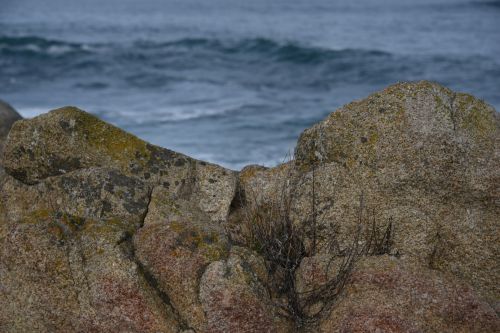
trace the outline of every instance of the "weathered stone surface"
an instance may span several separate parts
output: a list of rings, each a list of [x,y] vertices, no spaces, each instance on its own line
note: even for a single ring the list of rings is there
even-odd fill
[[[495,332],[499,330],[498,306],[500,298],[499,244],[500,184],[499,116],[491,107],[471,96],[455,93],[435,83],[396,84],[363,100],[348,104],[302,134],[297,146],[296,159],[271,169],[251,165],[238,173],[149,144],[76,108],[66,107],[35,118],[14,123],[4,147],[5,173],[0,167],[0,332],[294,332],[300,329],[313,332]],[[291,218],[302,238],[305,255],[288,286],[298,292],[298,301],[334,276],[355,239],[361,255],[346,286],[329,310],[321,312],[323,304],[311,302],[305,310],[310,317],[319,314],[316,321],[302,321],[279,306],[293,306],[274,279],[285,277],[283,268],[270,269],[272,258],[250,251],[241,227],[247,209],[259,207],[259,203],[276,204],[289,204]],[[382,256],[362,251],[374,233],[378,236],[391,232]],[[271,216],[265,225],[274,223]]]
[[[314,213],[316,220],[317,252],[334,253],[349,246],[360,222],[363,226],[362,233],[368,232],[374,222],[381,233],[391,222],[393,227],[392,253],[418,261],[425,266],[445,272],[451,272],[471,284],[494,305],[500,300],[498,253],[500,210],[500,117],[492,107],[469,95],[456,93],[434,83],[420,82],[397,84],[360,101],[353,102],[332,113],[327,119],[307,130],[300,137],[296,150],[296,159],[290,167],[289,176],[276,179],[272,177],[276,169],[262,170],[251,175],[247,172],[243,187],[252,189],[252,184],[260,182],[268,194],[285,185],[293,198],[293,214],[295,222],[311,230]],[[305,242],[311,252],[313,242],[310,236]],[[269,194],[263,200],[270,200],[274,194]]]
[[[498,263],[500,259],[497,247],[499,241],[500,191],[500,118],[493,108],[469,95],[455,93],[437,84],[421,82],[413,84],[398,84],[358,102],[352,103],[331,114],[325,121],[304,132],[299,141],[296,152],[298,168],[307,169],[297,190],[299,212],[311,207],[311,168],[315,167],[318,219],[322,223],[335,223],[345,235],[355,230],[359,216],[361,195],[363,195],[363,219],[368,225],[374,221],[383,228],[391,221],[395,227],[393,251],[420,261],[442,271],[449,271],[471,283],[494,303],[500,298]]]
[[[138,260],[157,282],[159,287],[169,298],[170,302],[176,310],[178,318],[185,328],[191,328],[203,332],[206,328],[206,317],[198,297],[199,281],[205,269],[210,263],[227,257],[230,245],[220,225],[211,221],[209,216],[196,206],[195,202],[178,199],[169,191],[162,187],[157,187],[153,193],[151,202],[144,226],[134,235],[134,243]]]
[[[5,168],[10,175],[27,184],[34,184],[46,178],[60,175],[78,170],[100,167],[115,168],[118,174],[135,177],[147,183],[164,186],[176,192],[179,197],[195,201],[215,221],[221,221],[226,218],[236,185],[236,176],[234,172],[212,164],[196,160],[175,152],[148,144],[132,135],[104,122],[85,112],[73,107],[66,107],[48,113],[35,118],[18,122],[12,129],[5,151]]]
[[[85,168],[102,166],[113,167],[128,175],[134,175],[148,178],[164,174],[169,167],[183,167],[188,162],[186,156],[151,145],[85,112],[73,107],[65,107],[31,119],[17,122],[11,131],[5,150],[5,167],[11,175],[28,184],[32,184],[46,178]]]
[[[375,256],[362,259],[356,266],[342,295],[328,316],[324,317],[312,331],[327,332],[470,332],[497,332],[500,328],[500,321],[495,312],[488,303],[484,302],[469,285],[459,281],[454,277],[389,256]],[[321,281],[324,276],[337,274],[335,262],[323,256],[309,258],[297,273],[302,281],[302,288],[316,288],[319,280],[312,281],[311,276],[317,275]],[[319,285],[329,280],[323,279]]]
[[[1,186],[2,191],[0,195],[7,219],[11,221],[19,220],[36,210],[57,211],[87,219],[98,220],[122,219],[130,221],[131,229],[141,224],[148,205],[151,186],[134,177],[125,176],[113,169],[101,168],[93,168],[80,170],[57,177],[49,178],[35,185],[30,186],[18,181],[12,177],[7,177]]]
[[[6,294],[0,301],[0,331],[11,332],[80,332],[176,332],[185,325],[182,303],[175,303],[180,309],[171,307],[170,299],[181,299],[178,289],[169,289],[170,295],[166,294],[153,265],[158,248],[147,246],[137,240],[139,254],[146,252],[152,256],[143,262],[136,255],[134,240],[157,238],[156,246],[168,245],[171,239],[186,240],[174,244],[182,255],[178,267],[187,269],[189,262],[196,266],[198,257],[208,258],[204,265],[218,259],[228,251],[227,241],[218,224],[226,219],[236,186],[237,175],[232,171],[148,144],[75,108],[63,108],[33,119],[23,121],[14,127],[6,149],[7,173],[0,182],[0,232],[1,237],[0,290]],[[162,211],[171,220],[186,220],[185,231],[174,234],[167,230],[165,239],[158,238],[157,229],[170,228],[161,217]],[[158,193],[177,205],[185,205],[186,216],[175,216]],[[188,256],[197,243],[201,251]],[[193,286],[197,289],[196,276],[185,275],[194,281]],[[198,229],[190,221],[195,221],[201,234],[193,236]],[[198,216],[201,220],[188,220],[188,216]],[[132,237],[140,227],[139,236]],[[40,247],[36,242],[40,237]]]
[[[280,201],[280,199],[289,195],[290,179],[296,174],[292,163],[286,163],[273,168],[268,168],[256,165],[251,165],[244,168],[239,173],[237,190],[231,208],[231,214],[225,224],[226,229],[231,239],[237,243],[244,243],[248,235],[248,231],[244,229],[242,222],[253,208],[250,207],[256,207],[263,203],[275,203]]]
[[[13,123],[18,120],[23,118],[8,104],[0,100],[0,170],[1,168],[1,162],[3,154],[3,145],[5,140]]]
[[[6,103],[0,100],[0,137],[4,138],[5,137],[6,137],[10,129],[10,128],[15,121],[22,119],[22,117],[16,111],[13,107]]]
[[[9,177],[1,184],[0,209],[0,296],[0,331],[8,332],[176,332],[177,324],[168,305],[164,304],[154,287],[150,285],[135,262],[122,248],[122,244],[129,233],[138,227],[147,208],[148,190],[140,181],[117,175],[107,169],[82,170],[59,177],[48,179],[32,187]]]
[[[247,249],[239,247],[233,247],[227,260],[217,261],[210,264],[204,273],[200,285],[200,299],[207,317],[207,323],[206,332],[290,332],[293,326],[282,317],[278,315],[278,308],[274,305],[266,288],[268,278],[266,268],[262,259]]]
[[[61,225],[72,223],[65,220],[72,217],[43,217],[44,211],[37,216],[14,224],[1,225],[0,272],[1,297],[0,326],[1,332],[176,332],[177,323],[173,319],[170,309],[163,304],[155,292],[141,275],[133,261],[129,260],[115,244],[106,241],[107,238],[100,229],[98,237],[92,236],[92,232],[84,232],[71,238],[62,231]]]

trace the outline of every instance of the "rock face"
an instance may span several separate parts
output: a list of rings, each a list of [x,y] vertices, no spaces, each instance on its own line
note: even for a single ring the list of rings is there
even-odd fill
[[[433,270],[425,269],[406,260],[386,255],[362,258],[357,264],[343,295],[339,299],[331,312],[322,319],[314,331],[323,332],[494,332],[499,329],[498,316],[490,305],[479,297],[477,293],[467,284],[450,275]],[[325,254],[303,259],[300,269],[296,272],[300,292],[306,292],[325,283],[327,276],[335,274],[338,267],[338,261],[332,261]]]
[[[2,154],[4,141],[13,123],[18,120],[22,119],[22,117],[8,104],[0,100],[0,157]]]
[[[350,103],[300,135],[294,160],[272,169],[254,166],[235,172],[147,143],[76,108],[68,107],[13,124],[5,143],[2,162],[6,173],[0,173],[0,332],[296,332],[499,332],[499,303],[500,139],[500,118],[494,109],[472,96],[456,93],[434,83],[422,82],[394,85],[361,101]],[[292,230],[299,230],[303,248],[295,266],[276,262],[248,238],[248,208],[280,202],[290,203],[287,213]],[[347,272],[337,292],[309,300],[306,296],[327,288],[343,270]],[[16,117],[0,113],[0,144]],[[272,228],[274,220],[263,221],[263,228]],[[352,256],[352,267],[342,265]]]
[[[310,205],[310,186],[304,186],[312,181],[312,169],[315,173],[319,224],[336,222],[339,234],[347,234],[356,228],[356,218],[359,213],[361,195],[363,199],[362,219],[368,224],[373,222],[383,227],[391,222],[394,228],[392,251],[430,268],[452,273],[470,283],[490,301],[496,302],[500,293],[498,263],[500,259],[497,246],[499,242],[500,192],[500,117],[493,108],[469,95],[456,93],[436,84],[423,82],[416,84],[401,84],[390,87],[363,100],[349,104],[331,114],[327,119],[303,133],[296,148],[296,162],[302,171],[298,174],[297,205],[299,214]],[[331,236],[327,233],[319,233],[320,243]]]
[[[58,109],[34,119],[17,122],[11,130],[6,144],[4,164],[7,174],[1,182],[0,222],[0,332],[178,332],[188,321],[176,303],[180,289],[167,294],[164,290],[161,272],[155,264],[161,265],[154,256],[161,249],[171,246],[184,256],[185,263],[197,260],[196,251],[182,252],[184,243],[169,243],[177,236],[173,234],[152,243],[156,231],[167,227],[174,218],[181,228],[186,224],[220,223],[227,215],[235,192],[237,177],[235,172],[150,145],[75,108]],[[208,258],[202,265],[219,259],[216,246],[208,246]],[[186,208],[184,217],[181,209],[177,209],[182,203]],[[150,255],[142,261],[143,253]],[[209,242],[202,234],[201,241]],[[226,248],[221,246],[221,257]],[[168,215],[174,211],[179,215]]]

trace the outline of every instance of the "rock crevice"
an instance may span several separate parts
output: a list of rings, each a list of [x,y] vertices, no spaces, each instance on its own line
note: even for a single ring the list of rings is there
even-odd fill
[[[15,111],[0,103],[0,155],[0,209],[0,332],[297,332],[499,332],[500,295],[498,261],[500,206],[500,116],[485,102],[430,82],[398,83],[359,101],[349,103],[301,134],[295,152],[295,159],[270,169],[251,165],[237,172],[147,143],[74,107],[61,108],[32,119],[21,120]],[[290,275],[251,239],[249,223],[259,223],[260,235],[286,242],[286,237],[272,234],[281,216],[272,215],[273,207],[286,212],[289,230],[304,230],[300,234],[300,259]],[[361,250],[341,292],[331,294],[336,299],[311,302],[300,311],[311,315],[309,321],[286,312],[291,302],[305,302],[301,292],[324,289],[353,243],[353,236]],[[391,220],[391,250],[370,250],[366,235]],[[274,281],[280,281],[289,286],[285,294]],[[360,214],[360,193],[364,199]]]

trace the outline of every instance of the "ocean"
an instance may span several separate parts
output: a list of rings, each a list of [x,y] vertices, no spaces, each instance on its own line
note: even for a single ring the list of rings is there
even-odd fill
[[[500,1],[480,0],[247,0],[0,0],[0,98],[11,104],[25,117],[30,117],[64,105],[75,105],[127,130],[152,143],[234,169],[250,164],[274,166],[288,157],[302,131],[342,105],[400,81],[433,80],[456,90],[474,94],[500,110]]]

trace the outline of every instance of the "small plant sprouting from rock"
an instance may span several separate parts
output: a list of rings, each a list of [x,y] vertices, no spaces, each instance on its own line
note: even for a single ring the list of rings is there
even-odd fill
[[[389,220],[385,228],[377,225],[374,210],[369,218],[366,212],[364,194],[360,196],[358,215],[358,225],[348,246],[341,250],[330,252],[333,259],[340,258],[340,263],[337,267],[335,274],[324,283],[312,290],[300,292],[296,285],[296,273],[303,259],[307,257],[315,256],[321,249],[318,243],[318,227],[325,223],[318,223],[316,213],[317,198],[315,185],[313,185],[311,202],[312,202],[311,216],[305,216],[302,220],[307,222],[298,223],[291,218],[291,210],[295,194],[294,189],[290,182],[291,177],[287,177],[285,182],[281,187],[273,200],[260,201],[247,193],[247,197],[241,200],[244,204],[239,215],[240,217],[244,244],[259,253],[265,260],[268,272],[270,276],[268,288],[276,305],[281,309],[281,313],[295,322],[297,328],[316,322],[334,306],[347,283],[358,259],[363,256],[382,255],[391,253],[394,234],[393,219]],[[330,223],[331,232],[327,232],[333,238],[338,238],[338,227],[336,223]],[[319,304],[319,308],[312,312],[308,310],[315,304]],[[328,243],[339,244],[339,239],[332,239]],[[313,170],[313,182],[314,184],[315,179]],[[304,246],[308,242],[309,246]]]
[[[374,219],[365,236],[366,242],[364,245],[362,254],[370,256],[377,255],[391,254],[392,247],[393,243],[393,239],[394,229],[392,218],[390,218],[384,232],[380,234],[380,229],[377,225]]]

